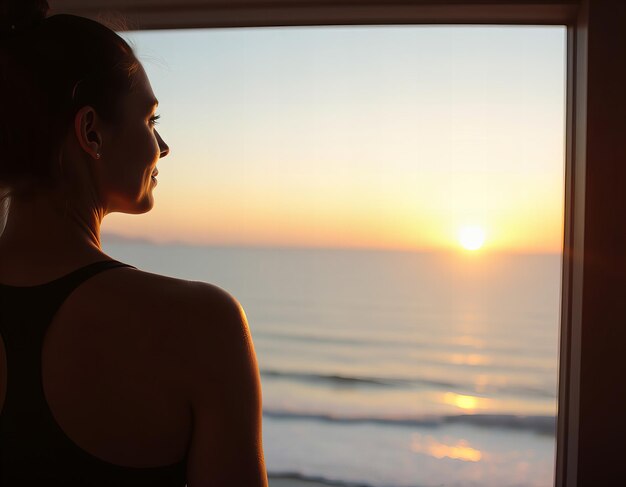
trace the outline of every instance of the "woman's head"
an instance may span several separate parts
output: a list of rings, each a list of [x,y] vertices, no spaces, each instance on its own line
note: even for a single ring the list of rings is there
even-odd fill
[[[89,179],[108,210],[138,213],[149,210],[152,204],[149,185],[153,181],[138,180],[140,170],[151,172],[159,157],[167,154],[167,148],[152,126],[153,107],[140,115],[140,106],[155,97],[145,73],[129,45],[111,29],[95,21],[71,15],[56,15],[45,18],[48,8],[46,0],[10,0],[0,15],[0,102],[3,114],[0,124],[0,187],[10,188],[13,193],[41,188],[55,189],[72,178],[83,184]]]

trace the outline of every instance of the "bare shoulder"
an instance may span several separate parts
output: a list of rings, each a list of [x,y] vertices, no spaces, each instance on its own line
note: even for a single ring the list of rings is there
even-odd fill
[[[201,374],[201,393],[205,392],[207,384],[218,388],[224,393],[226,388],[234,384],[242,385],[242,380],[249,383],[256,379],[250,375],[258,374],[255,354],[247,319],[243,308],[234,296],[215,285],[203,282],[190,282],[191,304],[188,318],[190,342],[187,349],[187,357],[190,373],[196,372]]]
[[[219,287],[205,282],[181,279],[153,273],[133,268],[118,268],[112,273],[104,273],[103,278],[104,290],[108,290],[116,294],[122,289],[125,294],[134,299],[145,296],[150,299],[136,301],[139,306],[143,303],[154,305],[164,302],[171,306],[177,307],[179,311],[191,311],[195,314],[200,312],[221,311],[241,312],[241,307],[235,298],[227,292]]]
[[[189,340],[187,344],[185,361],[189,366],[189,372],[197,371],[203,374],[205,384],[212,379],[222,382],[227,374],[237,374],[240,365],[249,363],[251,359],[255,359],[249,327],[245,313],[241,305],[234,296],[218,286],[209,283],[197,281],[188,281],[184,284],[186,308],[183,313]]]
[[[127,314],[137,313],[137,318],[149,316],[154,324],[161,327],[172,342],[179,344],[178,362],[185,376],[191,378],[198,369],[220,368],[233,356],[253,353],[251,338],[244,310],[236,298],[226,291],[215,285],[204,282],[174,278],[130,268],[118,269],[116,276],[111,273],[111,279],[107,288],[118,296],[122,296],[122,306]]]
[[[188,326],[197,328],[196,333],[209,333],[227,332],[233,328],[247,327],[245,315],[242,307],[235,297],[220,287],[206,282],[180,279],[150,273],[142,271],[134,271],[139,286],[142,280],[146,287],[155,298],[162,299],[175,308],[184,323]]]

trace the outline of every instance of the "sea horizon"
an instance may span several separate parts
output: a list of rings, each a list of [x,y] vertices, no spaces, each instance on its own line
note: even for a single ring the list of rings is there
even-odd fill
[[[161,247],[179,247],[225,249],[292,251],[309,251],[322,250],[335,251],[397,253],[466,256],[470,258],[480,258],[486,255],[507,255],[516,256],[549,255],[562,257],[562,250],[536,250],[496,249],[487,247],[477,251],[470,251],[457,247],[438,248],[432,247],[415,248],[405,247],[345,246],[335,245],[321,246],[323,245],[310,246],[298,244],[251,243],[231,242],[192,242],[184,240],[158,240],[145,237],[129,236],[114,232],[102,231],[101,236],[102,243],[113,244],[134,244],[143,244]]]

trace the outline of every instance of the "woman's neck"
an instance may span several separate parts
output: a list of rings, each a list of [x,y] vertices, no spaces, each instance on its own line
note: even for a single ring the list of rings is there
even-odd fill
[[[11,276],[17,273],[21,274],[41,271],[43,274],[56,271],[61,273],[76,266],[91,262],[105,255],[101,249],[100,236],[100,227],[104,212],[95,205],[78,204],[56,192],[41,192],[27,197],[11,197],[5,227],[0,237],[0,276]]]

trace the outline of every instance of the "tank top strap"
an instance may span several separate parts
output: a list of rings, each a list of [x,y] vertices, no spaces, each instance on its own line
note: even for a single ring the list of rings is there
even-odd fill
[[[43,343],[43,338],[56,313],[70,295],[82,284],[94,276],[106,270],[121,267],[135,267],[115,260],[99,261],[86,265],[50,282],[37,286],[25,288],[14,288],[16,301],[23,303],[23,313],[27,302],[31,301],[36,308],[23,314],[27,319],[28,325],[21,328],[24,330],[28,330],[32,337],[37,336],[38,340],[28,340],[39,349]]]
[[[114,260],[95,262],[77,269],[59,278],[40,285],[24,287],[8,286],[0,286],[0,332],[5,343],[8,364],[13,364],[14,370],[22,362],[29,367],[33,366],[38,367],[41,348],[46,331],[58,310],[73,291],[81,284],[95,275],[105,270],[118,267],[134,267]]]
[[[0,286],[0,333],[4,342],[7,365],[7,387],[4,407],[0,415],[5,420],[10,417],[15,426],[34,432],[37,427],[45,428],[50,421],[50,415],[43,392],[41,372],[41,352],[46,331],[58,310],[67,298],[79,285],[95,275],[105,270],[118,267],[134,267],[114,260],[108,260],[91,263],[45,284],[27,287]]]
[[[15,334],[25,335],[21,339],[26,339],[29,334],[31,338],[38,333],[45,333],[47,327],[58,310],[70,294],[81,284],[97,274],[106,270],[119,267],[135,267],[112,259],[104,261],[98,261],[79,268],[63,276],[43,284],[32,286],[18,286],[0,285],[0,331],[10,336],[5,336],[5,340]]]
[[[85,281],[99,273],[106,270],[119,267],[126,267],[135,268],[134,266],[120,262],[116,260],[107,260],[103,261],[98,261],[84,266],[73,271],[66,275],[48,283],[47,285],[56,284],[62,287],[64,291],[72,291]]]

